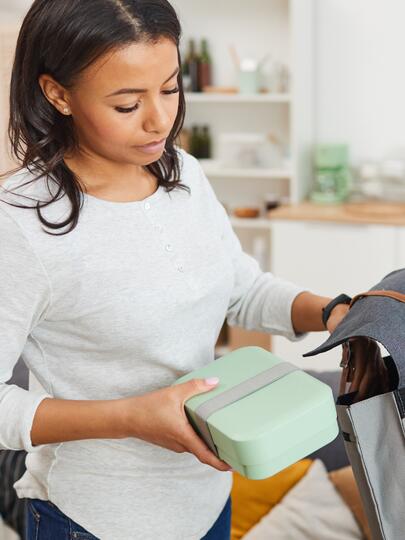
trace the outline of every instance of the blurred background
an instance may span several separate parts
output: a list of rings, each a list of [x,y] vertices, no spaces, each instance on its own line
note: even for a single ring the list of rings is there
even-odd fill
[[[387,273],[405,264],[405,127],[405,74],[403,70],[405,3],[400,0],[226,0],[173,0],[183,24],[182,69],[186,90],[187,114],[180,144],[200,160],[220,200],[225,207],[244,249],[257,259],[262,268],[307,287],[315,293],[333,296],[343,292],[351,295],[368,289]],[[218,355],[245,344],[258,344],[299,365],[315,369],[337,368],[339,350],[314,359],[302,359],[301,355],[327,337],[317,333],[294,345],[281,338],[230,327],[225,324],[216,348]],[[5,133],[8,115],[8,81],[19,24],[31,0],[0,0],[0,106],[1,138],[0,167],[3,172],[10,164]]]
[[[187,115],[179,144],[199,159],[219,199],[225,207],[244,250],[257,260],[262,269],[306,287],[315,293],[333,297],[343,292],[352,295],[367,290],[392,270],[405,266],[405,126],[405,73],[403,69],[405,2],[396,0],[173,0],[183,25],[182,70],[186,91]],[[259,345],[308,370],[313,370],[335,389],[339,378],[340,349],[314,358],[303,359],[301,355],[326,340],[326,333],[316,333],[297,343],[290,343],[284,338],[228,326],[225,321],[217,345],[217,357],[244,345]],[[9,155],[7,136],[9,80],[18,31],[31,0],[0,0],[0,171],[4,172],[13,166]],[[0,504],[7,504],[22,527],[24,511],[11,489],[10,473],[17,479],[23,472],[24,453],[8,452],[0,460]],[[339,440],[323,457],[330,471],[347,463],[342,444]],[[14,383],[26,387],[27,371],[20,362]],[[4,527],[0,517],[0,540],[17,540],[18,536]],[[322,506],[332,507],[316,501],[316,517]]]

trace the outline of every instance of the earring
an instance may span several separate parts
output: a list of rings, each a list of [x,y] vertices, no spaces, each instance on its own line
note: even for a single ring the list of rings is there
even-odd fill
[[[64,108],[64,111],[62,111],[66,114],[70,114],[70,112],[69,108]]]

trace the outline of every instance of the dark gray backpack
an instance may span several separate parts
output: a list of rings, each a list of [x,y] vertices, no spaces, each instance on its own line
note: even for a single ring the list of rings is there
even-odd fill
[[[339,394],[336,404],[339,425],[343,435],[345,446],[360,492],[372,535],[373,540],[403,540],[405,536],[405,269],[390,274],[369,291],[353,298],[349,312],[324,344],[303,356],[313,356],[342,344],[343,350],[341,365],[343,369]],[[378,344],[383,345],[390,355],[382,358]]]

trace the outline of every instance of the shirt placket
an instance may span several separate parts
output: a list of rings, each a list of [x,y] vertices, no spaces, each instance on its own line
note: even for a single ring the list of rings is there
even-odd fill
[[[159,242],[165,255],[169,258],[173,267],[182,277],[193,290],[194,288],[191,277],[188,272],[183,258],[182,258],[176,245],[176,240],[169,237],[168,233],[162,224],[158,219],[155,206],[150,201],[144,203],[143,207],[144,213],[149,222],[158,236]]]

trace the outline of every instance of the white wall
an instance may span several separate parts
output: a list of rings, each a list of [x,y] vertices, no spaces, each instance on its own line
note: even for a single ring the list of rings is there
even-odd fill
[[[0,10],[14,12],[20,14],[24,14],[32,3],[32,0],[0,0]]]
[[[32,4],[32,0],[0,0],[0,7],[1,9],[10,10],[16,11],[21,13],[27,10],[30,5]]]
[[[316,0],[315,68],[316,76],[315,86],[316,92],[315,100],[316,106],[315,131],[317,140],[326,142],[345,141],[350,143],[354,162],[371,158],[379,159],[399,147],[405,147],[405,34],[404,30],[405,12],[405,0]]]

